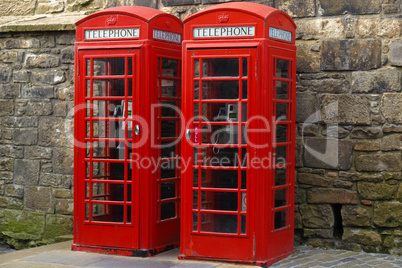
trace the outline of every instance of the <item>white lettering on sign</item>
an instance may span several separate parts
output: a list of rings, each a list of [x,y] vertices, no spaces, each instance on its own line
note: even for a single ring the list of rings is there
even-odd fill
[[[181,35],[176,33],[165,31],[154,29],[153,32],[153,38],[156,39],[172,42],[181,43]]]
[[[283,30],[271,27],[269,29],[269,36],[272,38],[274,38],[290,42],[292,41],[292,33],[288,31]]]
[[[228,27],[204,27],[194,28],[193,31],[193,37],[196,38],[203,38],[224,37],[251,37],[255,36],[255,26],[230,26]]]
[[[125,28],[121,29],[103,29],[85,30],[85,39],[89,40],[100,39],[118,39],[135,38],[139,38],[140,33],[139,32],[139,28]]]

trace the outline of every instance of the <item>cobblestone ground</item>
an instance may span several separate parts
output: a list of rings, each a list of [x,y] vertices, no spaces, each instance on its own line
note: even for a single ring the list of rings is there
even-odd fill
[[[306,246],[297,246],[295,253],[280,261],[271,266],[273,268],[288,268],[292,267],[303,268],[337,267],[352,268],[365,268],[369,267],[382,268],[398,268],[402,267],[402,257],[384,254],[369,253],[361,252],[355,252],[343,250],[334,250],[316,249]]]

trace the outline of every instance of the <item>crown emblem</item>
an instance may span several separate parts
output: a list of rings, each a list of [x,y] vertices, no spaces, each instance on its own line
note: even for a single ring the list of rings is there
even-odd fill
[[[171,25],[170,21],[166,21],[165,23],[167,28],[170,28]]]
[[[229,20],[229,15],[225,13],[222,13],[222,14],[218,16],[218,19],[220,23],[227,23]]]
[[[109,17],[106,21],[106,24],[109,25],[115,25],[117,21],[117,17],[113,16]]]

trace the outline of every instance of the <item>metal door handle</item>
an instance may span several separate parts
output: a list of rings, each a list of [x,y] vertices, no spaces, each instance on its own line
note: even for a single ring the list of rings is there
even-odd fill
[[[137,137],[140,133],[140,126],[139,125],[135,125],[134,131],[136,136],[137,134]]]
[[[191,139],[191,131],[192,130],[188,129],[186,131],[186,139],[189,140]]]

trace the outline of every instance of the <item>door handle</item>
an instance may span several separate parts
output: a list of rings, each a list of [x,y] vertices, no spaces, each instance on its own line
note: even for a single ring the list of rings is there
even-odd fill
[[[140,126],[139,125],[135,125],[134,131],[136,136],[137,134],[137,137],[140,133]]]
[[[191,139],[191,131],[192,130],[188,129],[186,131],[186,139],[189,140]]]

